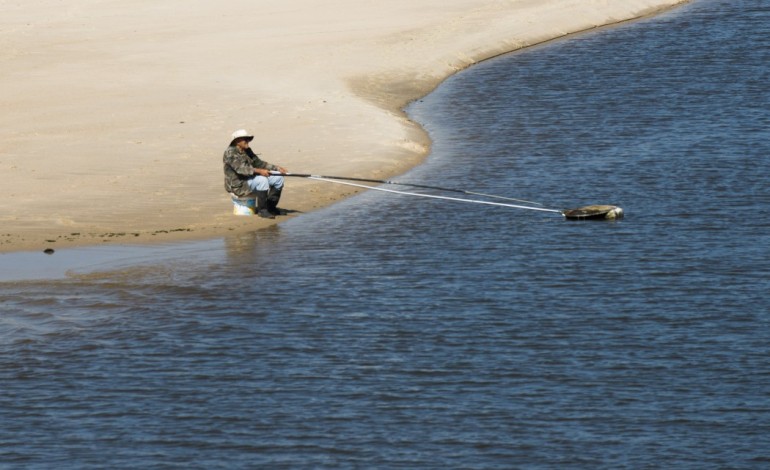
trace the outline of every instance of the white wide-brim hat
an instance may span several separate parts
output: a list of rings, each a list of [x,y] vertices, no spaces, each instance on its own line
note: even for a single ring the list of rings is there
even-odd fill
[[[238,139],[245,138],[249,143],[252,139],[253,141],[254,136],[244,129],[239,129],[232,133],[231,138],[231,145]]]

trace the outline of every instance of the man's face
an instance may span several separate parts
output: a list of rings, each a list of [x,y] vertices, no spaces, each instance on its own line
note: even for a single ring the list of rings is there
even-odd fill
[[[241,150],[245,150],[250,147],[249,146],[249,141],[246,139],[242,138],[236,141],[236,143],[237,148]]]

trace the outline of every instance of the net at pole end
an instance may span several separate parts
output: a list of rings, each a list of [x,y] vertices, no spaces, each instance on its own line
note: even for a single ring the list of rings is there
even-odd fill
[[[591,205],[578,208],[565,210],[562,213],[564,217],[570,220],[614,220],[623,218],[623,209],[617,206],[609,205]]]

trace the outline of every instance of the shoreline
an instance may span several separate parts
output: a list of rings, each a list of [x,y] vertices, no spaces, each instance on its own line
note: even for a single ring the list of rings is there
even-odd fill
[[[292,83],[282,85],[294,99],[280,105],[275,124],[262,117],[258,123],[276,133],[267,138],[253,126],[228,124],[223,115],[216,116],[221,125],[213,126],[205,121],[180,119],[173,127],[209,126],[203,136],[196,137],[197,152],[208,155],[205,161],[196,154],[184,154],[170,166],[194,161],[190,182],[177,183],[178,194],[152,184],[159,181],[154,168],[158,158],[125,179],[108,174],[106,188],[83,195],[73,203],[69,197],[95,176],[85,173],[69,187],[58,188],[59,200],[69,202],[62,211],[45,214],[49,194],[30,197],[22,192],[38,181],[41,168],[28,168],[30,173],[11,183],[11,196],[0,213],[0,254],[110,244],[141,245],[210,239],[267,227],[288,219],[284,216],[273,221],[231,215],[231,203],[221,187],[221,135],[229,136],[230,127],[246,127],[257,135],[255,149],[269,161],[289,167],[289,171],[338,174],[381,179],[396,176],[421,163],[429,155],[431,140],[420,126],[408,118],[404,109],[409,103],[428,94],[450,76],[477,63],[515,51],[595,29],[649,17],[690,0],[637,0],[630,6],[602,9],[593,1],[585,1],[586,7],[564,0],[552,0],[533,7],[523,0],[499,19],[494,16],[501,12],[489,5],[473,9],[460,0],[457,9],[433,27],[419,22],[414,30],[389,28],[387,35],[362,33],[361,45],[348,49],[347,55],[367,54],[363,67],[353,67],[332,77],[319,75],[320,82],[334,78],[333,86],[314,91],[315,81],[303,82],[306,97],[293,97]],[[291,178],[281,206],[302,213],[317,210],[359,192],[353,189]],[[164,152],[162,132],[146,127],[127,155],[149,141],[157,156]],[[10,153],[11,167],[24,165],[21,151],[8,144],[0,144],[0,174],[8,181],[6,152]],[[128,197],[137,177],[147,180],[136,200]],[[594,14],[573,22],[572,11],[564,7],[591,10]],[[260,106],[229,117],[233,123],[254,111],[272,108],[261,101]],[[74,150],[79,148],[79,138],[98,137],[87,132],[64,143]],[[298,74],[296,64],[285,64],[277,73]],[[21,149],[40,134],[15,139]],[[369,51],[378,49],[389,56],[378,62]],[[298,138],[295,132],[297,119],[302,121],[298,127],[311,132]],[[318,171],[316,155],[324,156],[325,170]],[[178,144],[184,134],[177,131],[170,142]],[[485,33],[479,33],[476,27],[493,23]],[[309,46],[300,40],[297,48],[301,52]],[[98,141],[98,149],[104,152],[106,142]],[[272,155],[290,155],[293,149],[295,156],[286,159]],[[434,58],[425,65],[426,53]],[[49,125],[60,126],[55,117]],[[91,211],[90,217],[75,215]],[[37,219],[24,214],[38,214]],[[286,113],[287,103],[293,112]]]

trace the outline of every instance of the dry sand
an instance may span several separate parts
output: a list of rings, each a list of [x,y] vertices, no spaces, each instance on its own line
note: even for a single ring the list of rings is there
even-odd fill
[[[428,93],[444,78],[483,59],[572,33],[647,15],[685,0],[324,0],[234,0],[215,2],[200,0],[71,0],[0,0],[0,182],[0,251],[32,250],[108,242],[140,242],[213,237],[275,223],[254,217],[233,217],[229,198],[223,189],[221,156],[233,130],[246,127],[257,136],[252,146],[267,160],[299,173],[338,174],[383,178],[404,172],[428,154],[430,143],[423,131],[403,115],[402,106]],[[291,178],[281,206],[305,213],[351,194],[351,189]]]

